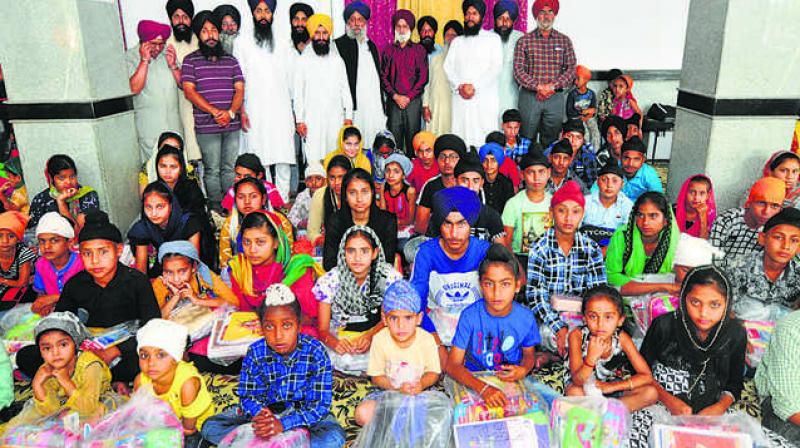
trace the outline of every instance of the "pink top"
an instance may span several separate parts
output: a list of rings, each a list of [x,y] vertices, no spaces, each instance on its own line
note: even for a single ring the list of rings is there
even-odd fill
[[[276,186],[269,182],[263,181],[268,197],[268,206],[271,205],[272,209],[277,209],[285,207],[285,203]],[[224,209],[230,212],[235,203],[235,197],[234,188],[230,187],[221,204]]]
[[[423,166],[422,161],[418,158],[414,158],[412,172],[406,177],[406,181],[418,192],[422,189],[423,185],[431,178],[439,174],[439,170],[438,165],[434,159],[431,167],[427,169]]]
[[[630,118],[635,114],[635,110],[633,109],[631,100],[636,100],[630,92],[622,99],[614,99],[612,103],[612,115],[618,116],[626,120]]]

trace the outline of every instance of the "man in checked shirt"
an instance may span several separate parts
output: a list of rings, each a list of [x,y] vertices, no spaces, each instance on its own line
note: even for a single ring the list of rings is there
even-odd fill
[[[564,108],[564,93],[574,82],[576,60],[571,40],[565,35],[553,29],[553,23],[559,9],[559,0],[535,0],[532,10],[537,22],[537,28],[524,36],[517,43],[514,55],[514,76],[520,86],[519,109],[522,115],[521,133],[536,143],[537,139],[545,147],[558,139],[563,120]]]

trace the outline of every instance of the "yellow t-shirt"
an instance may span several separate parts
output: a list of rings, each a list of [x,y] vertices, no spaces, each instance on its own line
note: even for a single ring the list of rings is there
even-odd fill
[[[373,338],[370,349],[367,376],[387,376],[395,387],[407,382],[419,381],[424,373],[430,372],[441,373],[437,344],[431,334],[421,328],[417,327],[414,341],[408,348],[400,348],[392,338],[388,328],[383,328]]]
[[[206,387],[203,379],[194,365],[180,360],[177,364],[176,372],[170,389],[165,393],[157,396],[162,400],[169,404],[179,419],[186,418],[196,418],[196,428],[200,430],[205,420],[214,414],[214,409],[211,396]],[[192,403],[187,406],[182,406],[181,394],[181,390],[186,381],[192,378],[197,378],[200,382],[200,388],[197,397]],[[140,373],[140,385],[152,384],[152,380],[144,373]]]

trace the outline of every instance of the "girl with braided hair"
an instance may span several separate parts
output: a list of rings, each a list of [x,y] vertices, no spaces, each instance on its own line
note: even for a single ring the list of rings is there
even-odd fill
[[[377,235],[370,227],[356,225],[349,228],[342,237],[337,255],[337,265],[319,279],[312,290],[319,304],[318,318],[320,341],[327,346],[332,355],[335,369],[343,371],[353,371],[353,365],[336,365],[343,359],[355,360],[354,357],[363,361],[365,367],[373,336],[384,327],[381,317],[381,308],[386,288],[403,277],[388,263]]]
[[[635,203],[627,224],[617,229],[611,238],[606,255],[606,270],[609,284],[620,287],[620,293],[624,296],[633,296],[661,292],[677,295],[680,290],[680,283],[651,283],[635,280],[645,274],[667,274],[672,272],[673,259],[679,238],[679,232],[668,201],[662,193],[650,191],[641,195]]]

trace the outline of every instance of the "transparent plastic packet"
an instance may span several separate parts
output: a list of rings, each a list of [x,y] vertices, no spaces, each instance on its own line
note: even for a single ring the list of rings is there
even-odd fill
[[[754,418],[743,412],[735,411],[718,416],[671,416],[668,411],[653,413],[653,424],[649,437],[649,446],[655,448],[664,448],[674,446],[685,446],[690,443],[695,445],[700,444],[707,446],[751,446],[755,448],[770,448],[772,444],[760,423]]]
[[[449,447],[452,443],[452,424],[453,416],[452,401],[441,392],[427,391],[413,396],[387,390],[379,396],[373,419],[362,429],[353,445],[354,448],[430,448]]]
[[[84,340],[81,345],[81,349],[96,352],[104,350],[122,343],[135,336],[136,332],[139,327],[139,320],[132,320],[107,328],[89,328],[92,338]]]
[[[553,403],[550,416],[552,439],[552,446],[565,448],[578,446],[595,448],[616,447],[627,446],[631,423],[631,416],[626,407],[619,400],[607,398],[602,396],[588,396],[595,393],[587,390],[587,396],[577,397],[559,397]]]
[[[218,446],[220,448],[310,448],[310,441],[308,431],[302,428],[286,431],[281,434],[266,440],[260,438],[255,434],[252,423],[248,423],[240,426],[230,433],[222,440]]]

